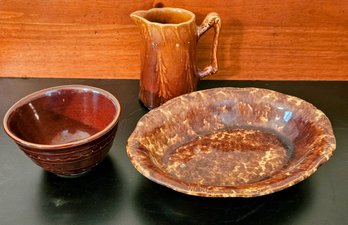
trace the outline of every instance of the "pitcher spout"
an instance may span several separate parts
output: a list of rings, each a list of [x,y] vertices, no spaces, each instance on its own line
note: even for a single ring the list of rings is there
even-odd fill
[[[142,24],[146,24],[149,22],[144,18],[146,18],[147,12],[146,10],[140,10],[136,11],[130,14],[131,19],[139,26]]]

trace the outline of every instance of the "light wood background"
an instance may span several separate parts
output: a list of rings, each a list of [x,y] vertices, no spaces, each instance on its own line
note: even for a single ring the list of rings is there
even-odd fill
[[[43,77],[126,78],[135,79],[139,78],[139,52],[140,38],[138,30],[129,17],[134,10],[165,6],[185,8],[197,14],[197,23],[200,23],[208,12],[214,11],[220,14],[223,23],[219,46],[219,72],[208,79],[265,80],[348,80],[348,1],[336,0],[229,0],[222,1],[200,0],[126,1],[116,0],[0,0],[0,77]],[[201,67],[209,63],[212,31],[199,41],[198,52],[198,63]]]

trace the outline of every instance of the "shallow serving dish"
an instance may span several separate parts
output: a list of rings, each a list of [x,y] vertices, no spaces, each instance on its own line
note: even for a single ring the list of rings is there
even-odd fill
[[[180,192],[193,195],[212,197],[249,197],[265,195],[287,188],[305,179],[315,172],[319,166],[327,161],[335,151],[336,143],[330,122],[325,115],[311,104],[298,98],[269,90],[254,88],[215,88],[191,93],[178,97],[151,111],[140,119],[134,131],[128,140],[127,151],[132,163],[139,172],[151,180]]]
[[[113,95],[106,91],[98,88],[82,85],[64,85],[50,88],[38,91],[27,96],[18,101],[9,109],[4,118],[3,125],[6,132],[33,161],[44,169],[61,176],[67,176],[71,177],[83,174],[103,160],[110,148],[114,139],[121,108],[119,102]]]

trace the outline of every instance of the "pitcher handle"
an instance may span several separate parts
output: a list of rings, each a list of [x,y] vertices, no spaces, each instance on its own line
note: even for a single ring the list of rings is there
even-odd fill
[[[218,71],[217,54],[218,40],[220,32],[221,26],[221,20],[218,14],[214,12],[212,12],[207,15],[202,23],[198,28],[197,31],[198,35],[198,39],[207,31],[212,27],[214,28],[214,35],[212,47],[211,62],[209,66],[207,66],[203,69],[204,70],[198,69],[198,76],[202,78],[215,73]]]

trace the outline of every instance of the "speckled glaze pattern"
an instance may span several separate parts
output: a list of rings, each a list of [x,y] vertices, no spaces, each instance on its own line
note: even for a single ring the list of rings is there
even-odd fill
[[[85,173],[104,159],[113,142],[117,128],[117,124],[121,109],[118,100],[108,92],[98,88],[82,85],[65,85],[51,88],[39,91],[25,97],[13,105],[8,111],[4,118],[4,128],[6,132],[18,145],[23,152],[35,163],[46,170],[61,176],[70,177],[77,176]]]
[[[287,163],[289,156],[287,149],[277,137],[275,134],[252,130],[237,129],[229,131],[219,131],[209,135],[203,136],[199,136],[187,144],[180,147],[164,158],[164,170],[176,178],[192,183],[198,183],[208,185],[222,185],[226,186],[231,185],[235,186],[250,183],[264,179],[278,171]]]
[[[192,195],[211,197],[251,197],[264,195],[285,189],[305,179],[315,172],[317,168],[328,160],[335,150],[336,143],[330,121],[323,112],[319,110],[311,104],[298,98],[266,89],[250,88],[229,88],[225,87],[198,91],[178,97],[151,111],[140,119],[127,144],[127,153],[132,163],[139,172],[151,180],[180,192]]]

